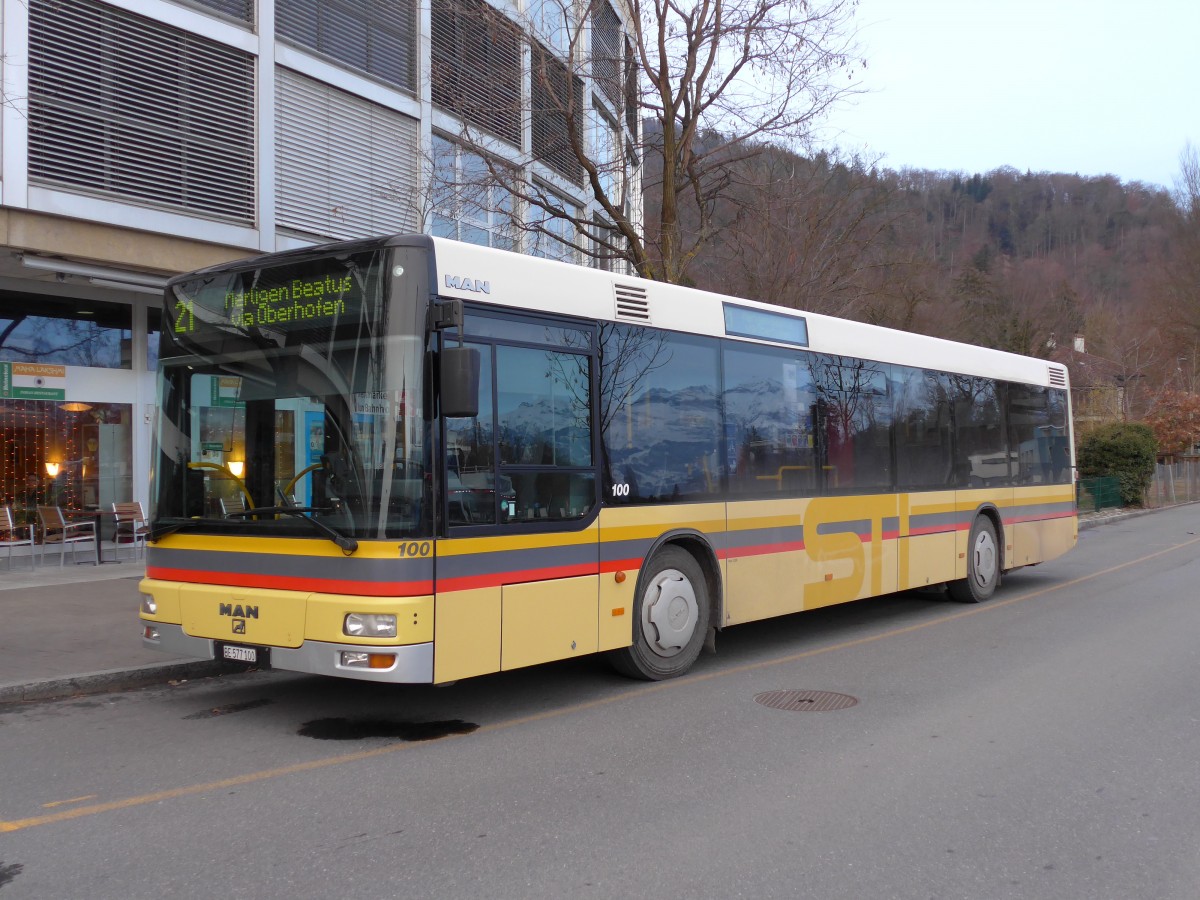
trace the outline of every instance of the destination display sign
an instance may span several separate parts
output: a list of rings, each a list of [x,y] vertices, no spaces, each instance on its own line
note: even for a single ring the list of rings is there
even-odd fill
[[[178,336],[199,337],[206,331],[241,332],[264,330],[279,333],[336,327],[337,323],[361,319],[365,301],[375,308],[380,302],[378,279],[374,277],[376,254],[366,253],[308,261],[289,266],[216,275],[176,285],[167,310],[171,331]]]

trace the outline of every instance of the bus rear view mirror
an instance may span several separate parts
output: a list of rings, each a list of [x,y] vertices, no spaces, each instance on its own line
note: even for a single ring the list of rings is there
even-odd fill
[[[447,418],[473,418],[478,416],[479,406],[479,385],[481,358],[478,349],[465,347],[443,348],[440,355],[440,398],[442,415]]]

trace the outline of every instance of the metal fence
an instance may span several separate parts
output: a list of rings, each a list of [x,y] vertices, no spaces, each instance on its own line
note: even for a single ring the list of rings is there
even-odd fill
[[[1113,476],[1100,477],[1081,479],[1077,482],[1077,508],[1079,512],[1096,511],[1107,508],[1122,507],[1119,479]]]
[[[1146,503],[1147,507],[1160,507],[1174,504],[1200,500],[1200,458],[1186,457],[1170,463],[1157,463],[1153,480],[1147,492]]]

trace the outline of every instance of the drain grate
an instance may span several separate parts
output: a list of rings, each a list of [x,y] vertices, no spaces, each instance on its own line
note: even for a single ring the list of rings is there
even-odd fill
[[[788,711],[825,711],[845,709],[857,705],[858,699],[849,695],[825,691],[780,690],[760,693],[754,697],[755,702],[772,709]]]

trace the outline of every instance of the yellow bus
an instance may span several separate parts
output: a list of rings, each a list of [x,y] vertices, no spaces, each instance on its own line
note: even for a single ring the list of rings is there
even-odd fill
[[[140,613],[144,644],[171,654],[382,682],[440,683],[588,654],[607,653],[619,671],[660,680],[685,673],[715,632],[736,624],[904,590],[944,584],[956,600],[988,600],[1008,570],[1053,559],[1077,543],[1068,372],[1046,361],[425,236],[402,235],[271,254],[178,277],[167,286],[152,467],[151,533]]]

